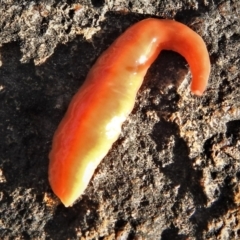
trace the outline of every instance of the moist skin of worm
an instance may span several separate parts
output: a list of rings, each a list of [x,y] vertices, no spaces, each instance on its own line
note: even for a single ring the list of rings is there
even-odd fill
[[[209,56],[205,44],[200,36],[188,27],[182,24],[172,20],[161,20],[150,18],[141,21],[128,28],[98,59],[88,74],[85,82],[73,98],[65,115],[55,133],[53,138],[52,149],[49,155],[50,162],[49,169],[49,181],[52,189],[66,207],[71,206],[85,190],[94,173],[95,169],[108,152],[118,137],[121,131],[121,126],[133,108],[136,95],[143,81],[145,74],[162,49],[175,51],[182,55],[186,59],[189,64],[192,75],[191,92],[198,96],[202,95],[207,85],[210,72],[210,65]]]

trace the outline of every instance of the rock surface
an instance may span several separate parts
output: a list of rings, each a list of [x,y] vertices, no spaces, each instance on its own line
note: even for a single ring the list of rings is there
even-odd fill
[[[146,0],[127,1],[97,0],[47,0],[19,1],[7,0],[0,3],[0,239],[116,239],[120,240],[135,239],[192,239],[240,239],[240,49],[240,0],[203,0],[160,1]],[[130,25],[149,16],[164,18],[175,19],[189,26],[200,34],[207,44],[212,65],[212,69],[209,87],[202,98],[192,97],[189,91],[190,74],[185,60],[176,53],[164,51],[150,68],[137,97],[134,110],[123,126],[121,136],[97,169],[85,193],[73,207],[65,209],[51,190],[47,178],[48,156],[54,131],[63,116],[72,97],[84,81],[87,73],[98,56]]]

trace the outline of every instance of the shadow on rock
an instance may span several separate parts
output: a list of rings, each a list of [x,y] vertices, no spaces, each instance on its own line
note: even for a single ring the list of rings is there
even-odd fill
[[[54,53],[46,62],[39,66],[35,66],[33,62],[25,63],[20,62],[21,56],[20,47],[18,42],[4,44],[1,48],[1,57],[2,65],[0,68],[0,84],[1,88],[0,93],[0,129],[1,133],[0,142],[0,154],[1,152],[0,164],[4,177],[4,181],[1,181],[0,185],[3,190],[1,202],[1,212],[0,217],[4,224],[0,232],[0,236],[18,236],[20,230],[23,232],[24,236],[39,237],[46,223],[51,216],[50,209],[43,205],[44,193],[51,192],[48,180],[48,154],[50,149],[53,134],[65,111],[73,95],[81,85],[84,79],[89,67],[94,59],[92,44],[86,42],[81,38],[76,38],[75,40],[65,45],[61,45],[56,48]],[[19,225],[23,225],[19,231]]]

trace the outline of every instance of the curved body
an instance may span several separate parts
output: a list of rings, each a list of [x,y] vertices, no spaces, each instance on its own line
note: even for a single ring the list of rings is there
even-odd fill
[[[141,85],[148,69],[162,49],[175,51],[184,56],[189,64],[192,75],[191,91],[197,95],[201,95],[206,88],[210,71],[210,65],[208,53],[205,44],[200,36],[185,25],[172,20],[161,20],[150,18],[139,22],[127,29],[98,59],[88,74],[85,82],[73,98],[65,115],[54,135],[52,149],[49,155],[50,160],[49,171],[49,180],[54,193],[58,196],[65,206],[71,206],[74,202],[83,192],[86,188],[97,166],[107,153],[120,134],[122,124],[133,109],[137,92]]]

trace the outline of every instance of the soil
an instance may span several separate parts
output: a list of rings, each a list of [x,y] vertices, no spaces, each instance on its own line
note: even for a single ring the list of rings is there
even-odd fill
[[[115,0],[44,0],[22,1],[4,0],[0,2],[0,239],[89,239],[109,240],[152,239],[166,240],[223,239],[240,239],[240,28],[240,0],[182,0],[178,1],[166,0]],[[189,90],[191,76],[186,61],[177,53],[163,51],[149,70],[142,86],[138,93],[134,109],[123,126],[121,136],[98,167],[86,191],[72,207],[65,208],[51,190],[48,180],[48,155],[53,135],[67,108],[72,97],[83,83],[89,70],[100,54],[126,29],[134,23],[150,17],[174,19],[187,25],[200,34],[206,43],[209,52],[212,68],[208,89],[201,98],[192,96]]]

